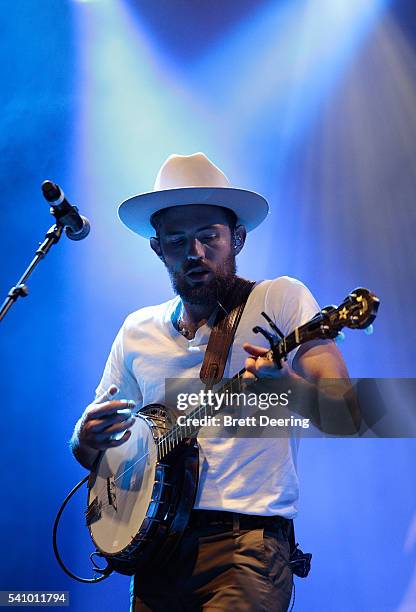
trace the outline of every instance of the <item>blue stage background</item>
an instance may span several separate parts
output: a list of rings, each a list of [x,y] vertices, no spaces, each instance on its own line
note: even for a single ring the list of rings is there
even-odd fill
[[[54,559],[51,544],[52,521],[66,493],[85,473],[66,449],[75,422],[92,397],[114,336],[128,312],[171,297],[167,275],[145,241],[124,229],[116,218],[117,204],[131,194],[151,189],[159,167],[169,154],[203,151],[226,172],[234,184],[259,191],[269,199],[273,211],[266,225],[251,233],[239,261],[239,272],[247,278],[264,279],[286,274],[303,280],[322,305],[338,302],[355,286],[368,286],[382,298],[374,336],[348,331],[342,350],[353,377],[414,377],[416,356],[413,326],[416,274],[415,268],[416,10],[411,0],[284,0],[186,3],[175,0],[79,0],[3,3],[0,43],[1,57],[0,172],[3,228],[1,241],[0,292],[4,297],[23,271],[52,221],[40,192],[40,183],[48,178],[61,184],[69,197],[91,221],[91,235],[79,244],[63,238],[29,280],[30,297],[18,301],[1,324],[2,476],[0,590],[70,590],[72,610],[128,610],[128,577],[116,576],[99,585],[81,585],[64,576]],[[312,573],[306,581],[296,580],[296,611],[416,611],[416,533],[415,440],[314,440],[301,443],[299,466],[302,491],[296,538],[314,554]],[[65,518],[60,544],[67,564],[79,574],[88,575],[90,544],[83,523],[84,496],[80,494]]]

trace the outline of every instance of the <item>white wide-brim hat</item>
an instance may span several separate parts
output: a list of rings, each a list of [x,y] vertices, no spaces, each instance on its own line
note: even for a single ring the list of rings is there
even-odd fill
[[[237,223],[245,226],[248,231],[252,230],[260,224],[267,216],[269,209],[266,199],[257,193],[248,190],[232,187],[228,179],[222,171],[202,153],[198,153],[188,156],[172,155],[167,159],[160,169],[156,179],[153,191],[133,196],[122,202],[118,210],[119,219],[132,231],[146,238],[155,235],[155,230],[150,221],[153,214],[168,207],[196,204],[212,205],[227,208],[233,211],[237,218]]]

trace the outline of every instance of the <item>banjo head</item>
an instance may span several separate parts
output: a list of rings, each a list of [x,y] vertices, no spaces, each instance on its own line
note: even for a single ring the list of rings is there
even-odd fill
[[[87,521],[93,541],[99,550],[107,555],[116,555],[130,545],[139,532],[143,522],[146,518],[152,499],[157,463],[157,447],[153,436],[151,423],[139,413],[132,428],[130,439],[120,446],[108,449],[104,453],[94,474],[95,480],[89,490],[87,516]]]

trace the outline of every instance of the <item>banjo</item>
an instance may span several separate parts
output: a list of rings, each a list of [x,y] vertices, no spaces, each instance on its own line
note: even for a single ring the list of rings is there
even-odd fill
[[[108,569],[127,575],[165,563],[177,545],[186,527],[196,496],[199,469],[196,437],[200,428],[193,426],[178,426],[172,412],[160,404],[150,404],[136,412],[130,438],[121,446],[108,449],[101,454],[89,478],[86,522],[98,556],[105,558],[108,567],[101,573],[108,573]],[[261,313],[270,325],[272,332],[257,326],[252,331],[263,334],[270,343],[270,349],[266,356],[280,366],[291,350],[312,339],[335,339],[343,328],[362,329],[368,328],[376,317],[380,300],[367,289],[357,288],[337,307],[331,305],[318,312],[316,316],[284,337],[266,313]],[[191,420],[214,415],[215,408],[204,404],[192,409],[187,415]],[[222,386],[219,392],[239,390],[243,369]]]

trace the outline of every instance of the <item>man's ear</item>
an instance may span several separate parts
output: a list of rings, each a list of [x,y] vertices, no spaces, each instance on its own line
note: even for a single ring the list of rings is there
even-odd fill
[[[162,261],[165,264],[165,260],[161,249],[160,242],[158,237],[151,237],[150,240],[150,245],[152,249],[156,254]]]
[[[239,225],[235,228],[234,232],[233,241],[233,246],[235,255],[238,255],[242,249],[245,243],[247,232],[245,226],[241,225]]]

